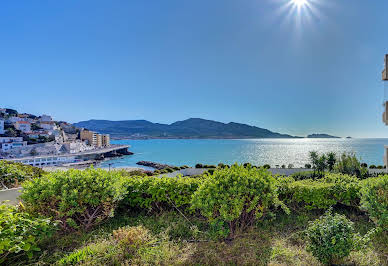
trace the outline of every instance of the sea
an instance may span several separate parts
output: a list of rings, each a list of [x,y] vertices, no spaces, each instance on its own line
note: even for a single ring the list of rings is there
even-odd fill
[[[98,167],[110,167],[114,168],[125,167],[140,167],[135,164],[140,161],[150,161],[177,166],[187,165],[194,166],[198,163],[207,164],[214,164],[223,163],[227,164],[240,163],[250,163],[254,165],[261,165],[268,164],[272,167],[291,164],[295,167],[302,167],[309,162],[309,151],[316,151],[320,153],[334,152],[338,155],[342,153],[353,153],[363,162],[368,164],[383,165],[384,145],[388,145],[388,139],[314,139],[302,138],[304,139],[160,139],[138,140],[113,140],[112,144],[123,144],[130,145],[129,150],[135,154],[103,161]]]

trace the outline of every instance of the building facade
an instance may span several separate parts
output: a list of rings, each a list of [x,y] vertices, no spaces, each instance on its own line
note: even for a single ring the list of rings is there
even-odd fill
[[[80,133],[80,139],[83,141],[87,141],[88,145],[90,145],[98,148],[105,147],[109,147],[110,145],[110,138],[109,134],[99,134],[95,132],[83,129]]]
[[[383,107],[384,105],[383,119],[383,123],[384,121],[385,125],[388,125],[388,54],[386,54],[384,60],[384,68],[382,72],[382,79],[384,83],[384,91],[385,97]],[[384,165],[388,167],[388,145],[384,146]]]
[[[4,134],[5,133],[4,126],[5,121],[1,119],[0,120],[0,134]]]
[[[14,124],[15,126],[15,128],[23,132],[23,133],[27,133],[31,132],[31,123],[26,121],[18,121]]]

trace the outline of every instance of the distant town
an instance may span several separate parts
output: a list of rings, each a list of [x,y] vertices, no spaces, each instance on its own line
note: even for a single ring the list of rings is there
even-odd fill
[[[0,159],[13,161],[40,167],[66,165],[87,164],[91,164],[109,157],[131,154],[127,151],[128,146],[122,145],[110,145],[110,134],[102,134],[82,128],[77,127],[64,121],[55,121],[51,116],[46,114],[38,115],[23,113],[19,113],[16,109],[0,108]]]

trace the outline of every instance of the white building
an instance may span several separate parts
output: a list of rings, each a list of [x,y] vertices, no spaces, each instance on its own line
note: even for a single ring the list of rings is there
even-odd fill
[[[75,157],[76,156],[38,156],[34,157],[28,157],[20,159],[13,159],[9,161],[11,161],[18,162],[38,167],[47,166],[52,166],[59,165],[67,163],[73,163],[77,161]]]
[[[15,128],[23,132],[23,133],[27,133],[31,132],[31,123],[26,121],[18,121],[14,124],[15,126]]]
[[[22,142],[18,142],[2,143],[1,146],[1,151],[3,152],[7,152],[14,149],[26,147],[27,145],[27,141],[20,141]]]
[[[22,142],[23,140],[23,138],[21,137],[0,137],[0,144],[4,143],[17,142]]]
[[[52,121],[52,117],[48,115],[43,114],[40,118],[39,121],[44,122],[51,122]]]
[[[56,126],[54,122],[48,121],[43,121],[39,123],[39,127],[40,127],[46,130],[52,130],[56,129]]]
[[[5,121],[1,119],[0,120],[0,134],[4,134],[5,132],[4,127],[4,123]]]
[[[22,140],[24,139],[21,137],[0,137],[0,150],[3,152],[8,152],[13,149],[26,147],[27,146],[27,142]]]

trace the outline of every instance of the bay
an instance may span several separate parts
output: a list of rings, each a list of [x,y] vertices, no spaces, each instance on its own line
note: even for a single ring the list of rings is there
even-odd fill
[[[156,162],[179,166],[184,165],[193,166],[197,163],[208,164],[216,164],[221,163],[231,164],[235,162],[242,163],[248,162],[255,165],[261,165],[268,164],[275,168],[275,165],[292,164],[296,167],[300,167],[309,162],[308,156],[310,151],[327,152],[334,152],[338,154],[345,152],[353,152],[364,162],[368,164],[383,165],[384,144],[388,144],[388,139],[309,139],[304,139],[192,139],[161,139],[139,140],[115,140],[111,143],[118,144],[126,144],[131,146],[129,150],[135,153],[134,155],[117,158],[103,162],[99,167],[108,167],[109,163],[113,167],[126,167],[137,166],[136,162],[143,160]]]

